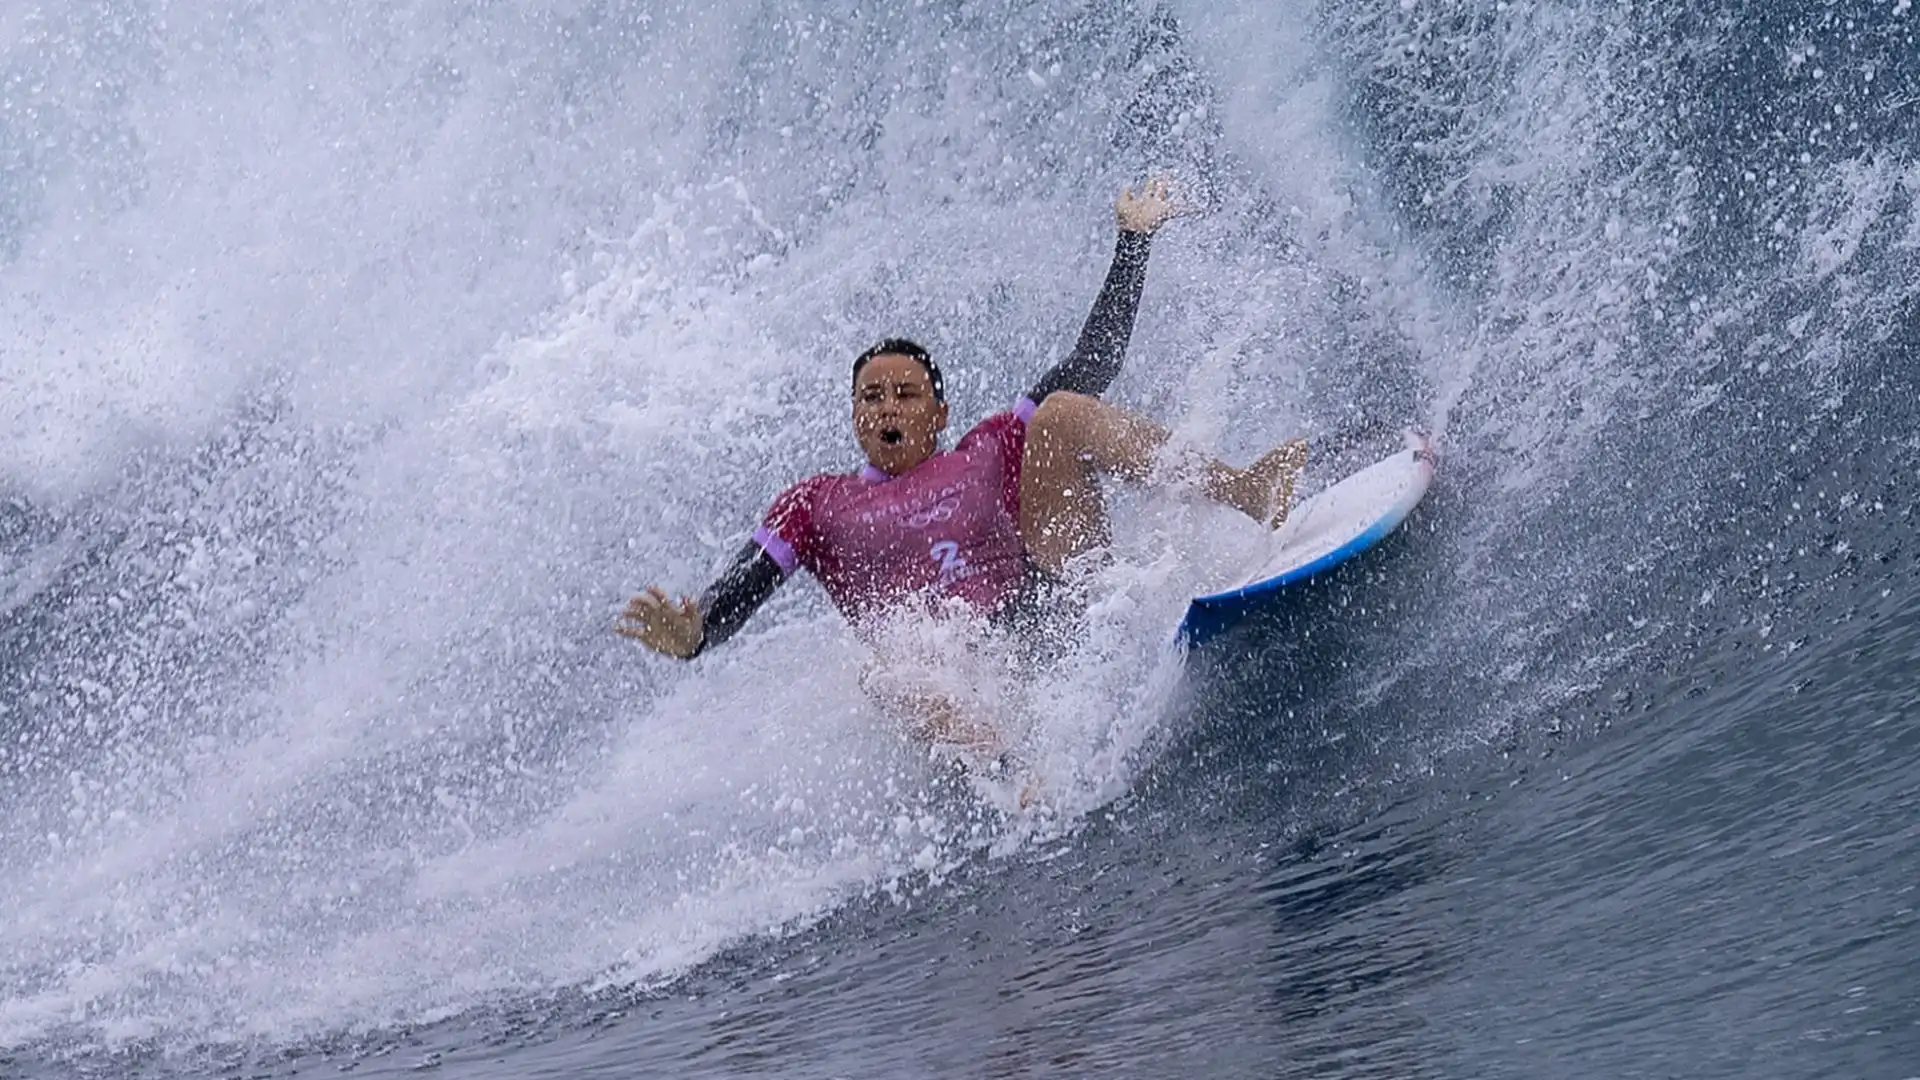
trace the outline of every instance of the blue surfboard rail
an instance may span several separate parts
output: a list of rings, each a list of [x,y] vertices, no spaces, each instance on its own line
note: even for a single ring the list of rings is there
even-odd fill
[[[1269,604],[1274,596],[1287,588],[1330,570],[1378,545],[1403,523],[1420,499],[1396,508],[1338,547],[1304,564],[1236,588],[1192,599],[1176,633],[1176,642],[1190,649],[1197,647],[1243,621]],[[1412,451],[1416,460],[1431,465],[1434,460],[1431,450],[1423,446]]]

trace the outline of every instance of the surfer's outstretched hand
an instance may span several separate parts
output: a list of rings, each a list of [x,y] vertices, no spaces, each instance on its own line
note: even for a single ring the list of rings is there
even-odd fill
[[[704,638],[703,619],[696,603],[691,597],[683,597],[676,601],[658,587],[649,587],[646,593],[632,598],[614,627],[617,633],[636,640],[665,655],[682,659],[690,658],[697,652]]]
[[[1128,188],[1122,191],[1115,204],[1116,215],[1120,229],[1129,232],[1152,234],[1168,220],[1188,212],[1189,208],[1174,198],[1169,180],[1163,176],[1150,177],[1139,189]]]

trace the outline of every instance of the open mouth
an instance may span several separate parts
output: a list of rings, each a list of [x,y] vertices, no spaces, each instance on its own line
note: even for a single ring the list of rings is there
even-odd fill
[[[900,443],[904,435],[899,429],[891,428],[881,430],[879,434],[881,440],[888,445],[896,445]]]

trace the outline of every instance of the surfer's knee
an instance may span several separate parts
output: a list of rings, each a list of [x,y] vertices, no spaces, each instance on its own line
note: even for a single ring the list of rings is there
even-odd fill
[[[1096,397],[1068,391],[1055,391],[1039,404],[1028,423],[1028,440],[1050,450],[1059,449],[1076,450],[1086,446],[1094,421],[1101,404]]]

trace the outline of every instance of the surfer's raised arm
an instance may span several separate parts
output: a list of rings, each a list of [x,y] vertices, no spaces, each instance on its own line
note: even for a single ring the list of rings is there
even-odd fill
[[[1142,293],[1152,234],[1167,221],[1186,210],[1172,198],[1166,178],[1154,177],[1137,190],[1125,189],[1114,204],[1119,233],[1112,265],[1071,353],[1042,376],[1027,396],[1036,405],[1057,390],[1097,396],[1102,395],[1118,375],[1126,353]]]

